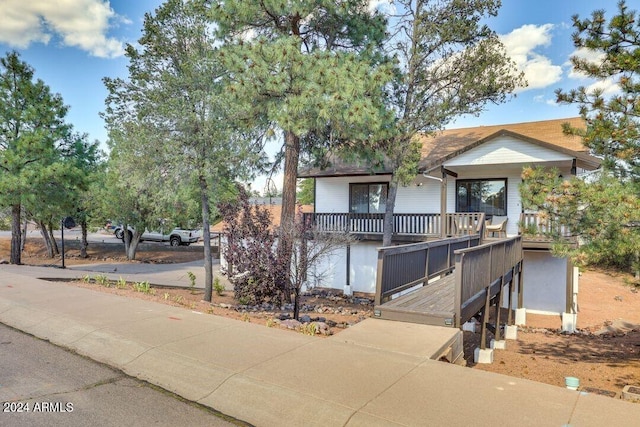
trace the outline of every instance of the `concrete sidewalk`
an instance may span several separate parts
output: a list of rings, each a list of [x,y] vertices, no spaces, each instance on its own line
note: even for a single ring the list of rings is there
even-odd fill
[[[0,322],[73,350],[229,415],[259,426],[438,426],[501,425],[534,426],[640,426],[640,405],[430,360],[436,349],[432,343],[445,341],[456,330],[369,319],[330,338],[322,339],[149,302],[39,280],[31,267],[4,266],[0,267]]]

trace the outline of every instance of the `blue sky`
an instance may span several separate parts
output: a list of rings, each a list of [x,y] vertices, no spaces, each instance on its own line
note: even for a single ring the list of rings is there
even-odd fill
[[[106,141],[107,137],[99,112],[103,110],[106,91],[102,82],[103,77],[127,77],[126,60],[123,55],[124,43],[134,43],[140,37],[144,12],[151,12],[162,3],[158,0],[0,0],[0,55],[15,48],[21,55],[22,59],[35,68],[37,78],[42,79],[53,91],[61,94],[66,104],[70,106],[68,120],[78,131],[88,133],[91,140]],[[490,20],[488,24],[502,36],[509,53],[525,73],[531,87],[518,91],[516,98],[506,104],[487,107],[487,111],[478,117],[461,117],[448,127],[462,127],[541,120],[577,116],[576,106],[560,106],[554,103],[556,88],[569,89],[582,85],[588,86],[592,83],[573,73],[568,61],[575,52],[571,39],[571,15],[578,13],[581,18],[588,17],[593,10],[606,9],[608,16],[617,10],[617,0],[503,0],[503,5],[498,17]],[[384,10],[389,7],[389,0],[370,0],[373,6]],[[627,0],[630,9],[640,10],[640,0]],[[260,190],[261,183],[253,186]]]

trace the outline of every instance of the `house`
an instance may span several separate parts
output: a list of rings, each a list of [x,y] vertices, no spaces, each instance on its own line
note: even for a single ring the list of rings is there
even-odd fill
[[[581,175],[598,168],[601,160],[589,155],[580,138],[563,134],[562,123],[584,128],[586,124],[579,118],[554,120],[447,130],[422,139],[422,154],[418,173],[411,184],[398,189],[395,210],[394,246],[452,234],[452,230],[463,217],[456,217],[456,213],[483,213],[486,219],[495,216],[506,217],[506,236],[518,235],[521,223],[543,225],[535,212],[524,212],[519,193],[523,166],[556,167],[562,176]],[[371,171],[367,164],[346,164],[337,162],[327,169],[308,169],[299,171],[300,178],[315,178],[315,210],[312,218],[318,226],[325,229],[345,227],[360,238],[358,243],[343,249],[318,269],[325,272],[322,279],[310,285],[369,294],[376,293],[377,250],[381,245],[383,215],[390,174],[389,170]],[[569,329],[575,326],[577,308],[576,299],[578,275],[570,260],[551,256],[549,242],[525,238],[523,245],[524,255],[524,307],[531,312],[564,314]]]

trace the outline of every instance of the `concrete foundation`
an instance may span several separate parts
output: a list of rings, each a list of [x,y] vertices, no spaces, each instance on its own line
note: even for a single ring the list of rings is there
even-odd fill
[[[626,385],[623,389],[621,398],[624,400],[635,402],[640,402],[640,387],[631,385]]]
[[[492,349],[484,349],[476,348],[474,351],[474,363],[481,364],[489,364],[493,363],[493,354],[494,350]]]
[[[512,340],[516,340],[517,338],[517,334],[518,328],[515,324],[510,326],[506,326],[505,329],[505,339]]]
[[[352,287],[348,285],[345,285],[343,288],[343,294],[346,296],[352,296],[353,294]]]
[[[491,349],[497,349],[502,350],[506,349],[506,341],[504,340],[500,340],[496,341],[494,338],[492,341],[491,339],[490,345]]]
[[[519,308],[515,310],[515,324],[519,326],[524,325],[526,325],[526,309],[524,308]]]
[[[566,313],[562,313],[562,330],[563,332],[572,333],[576,332],[577,326],[577,314],[573,313],[568,313],[564,312]]]
[[[474,320],[466,322],[462,325],[462,330],[465,331],[476,333],[478,332],[478,326],[479,326]]]

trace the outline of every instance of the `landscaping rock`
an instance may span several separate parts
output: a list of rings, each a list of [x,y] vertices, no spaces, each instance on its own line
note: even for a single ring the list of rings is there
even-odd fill
[[[303,323],[310,323],[311,321],[311,320],[310,316],[306,315],[304,315],[299,317],[299,321]]]
[[[281,327],[284,327],[288,329],[299,329],[302,325],[302,323],[294,319],[288,319],[284,320],[280,323]]]
[[[316,333],[319,333],[323,335],[328,335],[331,333],[327,324],[323,322],[318,322],[314,325],[316,325]]]

